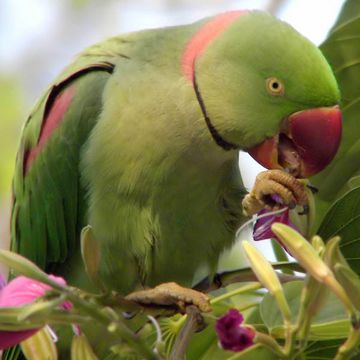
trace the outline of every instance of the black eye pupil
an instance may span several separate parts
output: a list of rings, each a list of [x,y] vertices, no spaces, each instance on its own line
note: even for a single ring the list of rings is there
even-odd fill
[[[273,82],[272,84],[272,88],[276,90],[277,89],[279,88],[279,83],[277,82]]]

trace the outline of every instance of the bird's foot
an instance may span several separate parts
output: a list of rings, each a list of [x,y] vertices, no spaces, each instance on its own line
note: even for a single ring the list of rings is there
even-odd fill
[[[133,301],[141,305],[146,306],[156,305],[161,306],[170,306],[174,305],[178,307],[181,312],[185,312],[186,306],[191,305],[195,305],[202,312],[210,312],[211,310],[210,301],[209,303],[210,298],[205,294],[195,290],[188,288],[181,287],[181,286],[174,282],[170,282],[161,284],[151,289],[142,290],[134,292],[126,296],[126,299]]]
[[[289,208],[293,208],[297,205],[300,205],[304,207],[303,213],[306,213],[308,201],[307,195],[304,184],[293,176],[281,170],[268,170],[258,174],[253,188],[250,193],[245,196],[242,203],[243,209],[243,213],[247,216],[251,216],[265,208],[269,210],[277,210],[284,206],[288,206]]]

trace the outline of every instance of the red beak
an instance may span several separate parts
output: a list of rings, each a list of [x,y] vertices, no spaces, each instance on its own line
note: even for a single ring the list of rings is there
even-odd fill
[[[252,148],[248,151],[251,156],[262,165],[269,169],[282,169],[290,173],[296,177],[308,177],[317,173],[324,169],[333,159],[338,149],[341,140],[342,126],[341,112],[338,106],[304,110],[290,115],[284,122],[280,134],[275,136]]]

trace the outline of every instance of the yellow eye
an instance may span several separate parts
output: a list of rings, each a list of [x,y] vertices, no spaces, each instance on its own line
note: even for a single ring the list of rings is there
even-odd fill
[[[284,95],[285,89],[283,82],[277,78],[273,77],[266,79],[266,86],[267,90],[271,95],[276,96],[280,96]]]

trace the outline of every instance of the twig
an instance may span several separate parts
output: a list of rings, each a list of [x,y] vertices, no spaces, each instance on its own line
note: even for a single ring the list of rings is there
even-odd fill
[[[186,322],[176,339],[172,352],[170,356],[170,360],[184,360],[186,350],[193,334],[204,326],[204,321],[202,316],[199,310],[196,306],[192,305],[186,308],[187,318]]]
[[[333,360],[346,360],[351,358],[355,354],[360,342],[360,329],[353,326],[355,325],[353,324],[348,337],[344,344],[338,348],[338,349],[337,353]]]
[[[258,281],[255,275],[250,268],[244,268],[242,269],[233,270],[215,274],[215,276],[211,277],[207,277],[203,279],[198,283],[194,287],[195,290],[201,291],[207,293],[229,285],[234,283],[245,282]],[[274,269],[288,269],[294,271],[302,272],[304,271],[299,264],[295,263],[287,262],[282,263],[278,263],[272,264]],[[277,274],[281,283],[285,283],[291,281],[297,280],[301,279],[297,276],[280,273]]]

